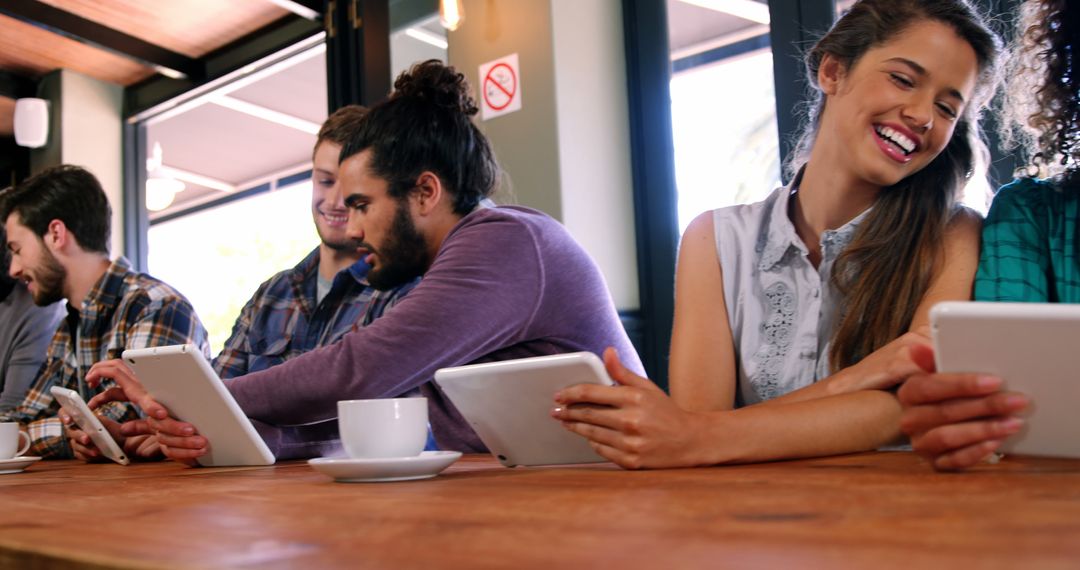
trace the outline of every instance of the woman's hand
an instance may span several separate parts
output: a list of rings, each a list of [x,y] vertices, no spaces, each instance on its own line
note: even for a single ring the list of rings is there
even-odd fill
[[[562,421],[565,428],[586,438],[593,449],[601,456],[627,469],[695,466],[709,463],[703,457],[704,415],[683,410],[652,382],[629,371],[622,364],[613,348],[608,348],[603,355],[608,374],[620,385],[614,387],[591,384],[580,384],[563,389],[555,394],[556,407],[551,412],[553,417]]]
[[[867,356],[854,365],[837,373],[830,378],[831,385],[829,389],[830,395],[844,394],[864,390],[886,390],[901,383],[910,376],[924,371],[912,359],[910,351],[913,346],[929,344],[930,340],[923,330],[905,333]]]
[[[910,436],[914,450],[929,460],[936,470],[958,470],[970,467],[982,461],[999,447],[1005,438],[1018,432],[1023,426],[1023,420],[1015,415],[1025,409],[1029,402],[1022,394],[999,391],[1003,383],[999,378],[974,374],[957,374],[935,373],[933,349],[925,345],[911,347],[912,360],[920,367],[921,372],[908,379],[897,393],[904,410],[900,428]]]

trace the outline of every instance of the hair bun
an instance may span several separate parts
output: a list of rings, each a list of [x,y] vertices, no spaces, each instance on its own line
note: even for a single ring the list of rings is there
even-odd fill
[[[469,117],[474,116],[479,110],[469,92],[469,86],[463,74],[459,73],[453,68],[436,59],[431,59],[415,65],[396,79],[392,99],[414,98],[431,104],[439,108],[459,112]]]

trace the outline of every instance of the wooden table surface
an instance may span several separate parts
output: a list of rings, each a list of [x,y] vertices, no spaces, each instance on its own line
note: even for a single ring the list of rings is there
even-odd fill
[[[336,483],[301,462],[250,468],[189,468],[173,463],[120,465],[41,460],[23,473],[0,476],[0,567],[30,568],[63,565],[78,567],[436,568],[605,567],[633,568],[752,567],[759,568],[918,567],[1080,568],[1080,461],[1013,458],[963,474],[937,474],[911,453],[895,452],[729,467],[631,472],[608,465],[507,469],[486,456],[466,456],[434,480],[390,483]]]

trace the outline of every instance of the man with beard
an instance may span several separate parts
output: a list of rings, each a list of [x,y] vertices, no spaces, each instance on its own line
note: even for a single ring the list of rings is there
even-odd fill
[[[13,409],[23,401],[43,362],[48,344],[63,315],[62,306],[56,303],[43,307],[36,306],[25,286],[8,275],[10,255],[5,246],[0,251],[0,414]],[[0,244],[6,243],[6,232],[0,224]]]
[[[5,225],[7,247],[11,254],[9,275],[24,282],[35,304],[42,307],[67,299],[67,316],[54,333],[42,368],[23,401],[13,410],[0,415],[0,421],[17,421],[32,439],[30,453],[51,458],[70,458],[81,450],[69,444],[59,417],[60,407],[49,391],[54,385],[71,389],[87,398],[109,386],[90,387],[84,382],[87,371],[98,361],[118,358],[125,349],[192,343],[208,353],[205,331],[188,301],[171,287],[147,275],[134,272],[123,257],[111,262],[108,251],[111,209],[99,182],[92,174],[76,166],[63,165],[45,170],[4,194],[0,203],[0,219]],[[140,417],[134,405],[114,401],[100,409],[98,415],[129,456],[139,458],[160,456],[156,439],[147,435],[124,437],[118,425]]]
[[[422,395],[428,398],[430,423],[439,447],[477,453],[485,449],[475,432],[431,381],[437,368],[576,351],[599,353],[613,345],[629,368],[640,374],[642,366],[619,320],[602,275],[593,261],[561,224],[541,212],[521,207],[489,207],[484,202],[494,191],[501,173],[486,138],[471,120],[477,111],[463,75],[435,60],[419,64],[398,78],[391,98],[370,109],[344,146],[341,156],[339,180],[349,212],[348,235],[364,242],[370,285],[382,289],[398,286],[422,275],[423,279],[394,309],[370,325],[344,336],[340,342],[307,353],[267,370],[231,379],[226,386],[279,459],[314,455],[325,450],[324,444],[337,436],[336,403],[340,400]],[[168,410],[153,400],[121,360],[99,363],[87,378],[94,382],[110,377],[121,385],[95,398],[91,406],[127,399],[140,403],[149,418],[122,426],[126,434],[155,432],[167,456],[189,462],[207,452],[208,443],[191,425],[168,417]]]
[[[352,105],[341,108],[329,116],[321,127],[313,153],[312,192],[312,215],[321,243],[295,267],[278,273],[262,284],[243,309],[222,351],[213,362],[214,369],[224,379],[263,370],[303,353],[337,341],[348,332],[369,323],[400,298],[413,284],[382,291],[371,288],[365,279],[369,266],[362,259],[359,243],[345,235],[348,212],[337,184],[338,158],[343,145],[366,111],[363,107]]]

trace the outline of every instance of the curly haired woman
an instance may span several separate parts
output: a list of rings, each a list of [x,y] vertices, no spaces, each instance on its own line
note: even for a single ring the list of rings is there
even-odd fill
[[[1068,0],[1030,0],[1022,6],[1005,112],[1009,125],[1006,139],[1021,142],[1027,154],[1028,171],[998,192],[984,226],[982,251],[974,291],[977,301],[1080,303],[1080,168],[1080,78],[1077,74],[1077,51],[1080,47],[1080,3]],[[935,468],[949,470],[970,467],[995,451],[1006,437],[1020,430],[1024,421],[1016,415],[1030,404],[1021,394],[1000,391],[1001,379],[970,374],[928,374],[912,377],[898,393],[905,410],[901,427],[910,435],[914,449],[932,461]],[[914,348],[912,356],[927,371],[933,370],[933,356],[929,347]]]

